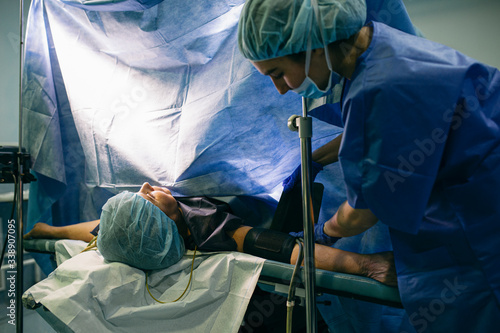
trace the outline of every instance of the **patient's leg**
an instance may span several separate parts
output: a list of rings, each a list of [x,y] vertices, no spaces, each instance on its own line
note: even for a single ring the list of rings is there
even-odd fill
[[[388,285],[397,285],[397,281],[393,256],[392,252],[385,252],[373,254],[362,254],[346,251],[318,244],[315,244],[315,267],[319,269],[368,277]],[[247,233],[253,227],[243,226],[229,234],[236,242],[238,251],[243,253],[243,244]],[[296,263],[299,250],[299,246],[295,244],[290,260],[291,265]]]
[[[71,225],[63,226],[51,226],[47,224],[42,222],[36,223],[31,231],[24,235],[24,239],[40,238],[51,239],[67,239],[80,240],[88,242],[91,241],[94,236],[90,232],[99,224],[100,220],[93,220],[95,221],[84,222]]]

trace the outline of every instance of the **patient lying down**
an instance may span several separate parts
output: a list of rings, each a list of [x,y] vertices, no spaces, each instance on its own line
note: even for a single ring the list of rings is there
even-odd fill
[[[293,236],[283,233],[244,225],[243,220],[230,213],[227,204],[206,197],[184,198],[174,198],[168,189],[145,183],[137,193],[123,192],[109,199],[103,208],[100,220],[59,227],[50,226],[44,223],[37,223],[32,230],[25,235],[24,239],[39,238],[50,238],[82,240],[88,242],[97,234],[97,247],[106,260],[122,262],[144,270],[165,268],[177,262],[183,256],[186,247],[192,249],[196,246],[199,250],[212,251],[238,251],[261,256],[265,258],[295,264],[300,249]],[[392,252],[385,252],[373,254],[360,254],[341,250],[315,243],[315,266],[320,269],[369,277],[388,285],[397,284]]]

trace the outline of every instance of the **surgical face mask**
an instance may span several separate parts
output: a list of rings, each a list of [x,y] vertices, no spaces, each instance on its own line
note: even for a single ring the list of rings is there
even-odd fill
[[[324,90],[319,89],[315,82],[309,77],[309,71],[311,59],[312,50],[311,43],[311,37],[309,34],[307,49],[306,53],[305,68],[305,78],[301,85],[297,88],[292,90],[301,96],[305,98],[319,98],[332,93],[332,89],[334,85],[340,83],[342,77],[333,71],[329,54],[328,46],[325,40],[322,29],[320,29],[322,39],[324,47],[325,54],[325,58],[330,74],[328,85]],[[318,5],[317,1],[311,2],[312,7],[315,12],[315,15],[319,23],[319,14]],[[313,21],[310,22],[313,24]]]
[[[340,82],[341,76],[334,72],[335,71],[330,70],[330,75],[328,85],[324,90],[321,90],[311,78],[307,74],[304,80],[298,88],[291,90],[303,97],[308,98],[319,98],[329,94],[332,92],[332,87]]]

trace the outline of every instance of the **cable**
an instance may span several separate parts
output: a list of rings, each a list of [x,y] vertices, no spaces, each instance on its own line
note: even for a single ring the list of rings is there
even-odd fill
[[[293,308],[295,304],[295,293],[298,275],[303,258],[303,245],[301,240],[297,239],[296,241],[299,247],[299,251],[295,266],[292,275],[289,288],[287,301],[286,306],[287,304],[287,310],[286,331],[288,333],[292,333],[292,320]]]
[[[150,296],[157,302],[163,304],[167,303],[171,303],[176,302],[182,298],[187,291],[190,285],[192,279],[194,263],[197,249],[196,245],[195,247],[192,260],[191,267],[190,275],[188,283],[185,289],[181,295],[176,299],[170,302],[164,302],[157,299],[153,296],[149,289],[148,282],[148,272],[146,272],[146,278],[145,285],[146,283],[146,288]]]
[[[82,253],[91,250],[97,250],[97,237],[98,237],[97,235],[92,238],[92,239],[88,244],[85,249],[84,249],[79,253]]]
[[[10,218],[11,221],[14,217],[14,213],[17,205],[17,199],[16,201],[18,187],[17,184],[17,179],[15,175],[16,174],[12,174],[14,181],[14,187],[15,185],[14,192],[14,196],[11,213]],[[8,241],[8,234],[9,236],[8,230],[8,228],[5,236],[5,240],[3,246],[0,263],[0,267],[3,265],[5,252],[7,243]]]

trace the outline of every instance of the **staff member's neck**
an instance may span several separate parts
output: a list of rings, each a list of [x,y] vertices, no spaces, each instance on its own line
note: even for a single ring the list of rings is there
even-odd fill
[[[337,73],[346,78],[351,79],[356,67],[356,62],[359,56],[364,53],[369,46],[371,42],[373,30],[371,26],[364,26],[359,32],[349,38],[349,39],[336,42],[330,44],[329,47],[330,54],[329,54],[333,69]]]

